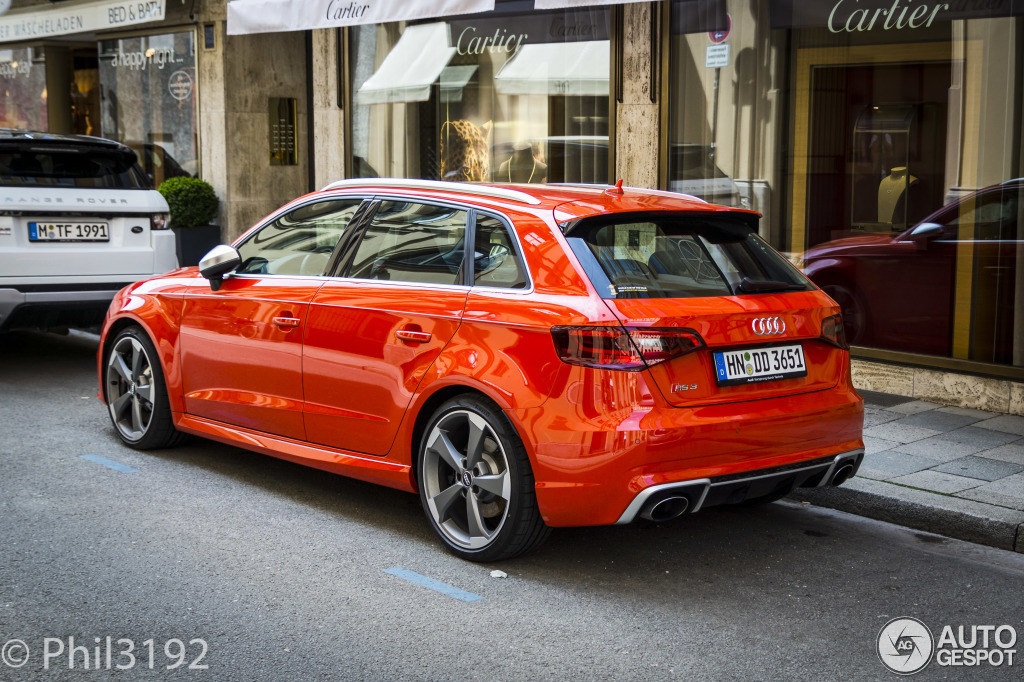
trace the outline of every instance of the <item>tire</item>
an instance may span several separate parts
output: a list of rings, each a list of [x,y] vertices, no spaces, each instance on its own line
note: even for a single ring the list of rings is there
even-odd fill
[[[841,308],[842,319],[847,341],[851,345],[861,345],[867,341],[870,324],[868,309],[860,295],[853,289],[842,284],[826,284],[821,286],[822,290],[832,298]]]
[[[131,326],[119,332],[109,347],[104,360],[105,372],[105,395],[111,420],[117,434],[123,443],[135,449],[148,450],[176,446],[188,436],[174,428],[161,366],[156,349],[141,327]]]
[[[417,452],[417,480],[421,502],[430,524],[450,552],[468,561],[485,562],[512,558],[537,548],[551,532],[541,518],[536,499],[534,479],[525,447],[505,415],[487,400],[464,394],[447,401],[432,415]]]

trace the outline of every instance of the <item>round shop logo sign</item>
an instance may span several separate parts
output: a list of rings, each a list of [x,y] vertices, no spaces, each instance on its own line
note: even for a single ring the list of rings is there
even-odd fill
[[[194,89],[191,75],[186,70],[177,70],[171,74],[168,84],[168,88],[171,95],[177,100],[181,101],[190,98]]]
[[[879,633],[876,648],[877,654],[882,664],[892,672],[902,675],[912,675],[924,669],[931,660],[934,649],[934,640],[931,632],[923,622],[913,618],[896,618],[888,622]]]

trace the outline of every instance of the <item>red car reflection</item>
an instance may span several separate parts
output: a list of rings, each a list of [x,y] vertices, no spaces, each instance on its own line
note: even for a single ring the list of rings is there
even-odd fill
[[[981,190],[939,210],[896,237],[875,234],[847,237],[811,247],[803,257],[803,272],[840,304],[850,344],[943,356],[951,355],[956,297],[970,302],[971,360],[1004,363],[1012,362],[1014,302],[1018,252],[1024,242],[1020,230],[1024,180],[1016,179]]]

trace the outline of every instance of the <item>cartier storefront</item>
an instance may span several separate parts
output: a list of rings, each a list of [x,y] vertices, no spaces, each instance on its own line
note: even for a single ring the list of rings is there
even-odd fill
[[[1024,124],[1021,116],[1024,81],[1024,2],[937,2],[925,0],[831,0],[811,3],[786,0],[708,2],[681,0],[669,7],[669,63],[666,183],[668,188],[699,193],[764,212],[766,234],[843,306],[848,336],[860,356],[1024,378],[1024,182]]]
[[[533,2],[499,1],[493,11],[420,20],[355,26],[348,30],[348,108],[352,112],[349,140],[351,152],[351,176],[389,176],[468,181],[607,183],[609,179],[610,10],[607,6],[537,10]]]

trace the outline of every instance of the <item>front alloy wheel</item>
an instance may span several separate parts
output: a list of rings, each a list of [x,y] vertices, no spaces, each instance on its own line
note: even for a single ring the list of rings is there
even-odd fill
[[[156,351],[149,339],[142,330],[136,327],[129,327],[119,333],[112,343],[106,359],[105,394],[110,416],[120,438],[125,444],[138,449],[151,449],[171,446],[180,442],[185,436],[174,429],[161,368],[156,359]]]
[[[152,363],[140,341],[133,336],[123,336],[117,342],[108,357],[107,370],[107,390],[108,404],[112,421],[124,440],[135,442],[144,437],[151,423],[153,414],[153,374]]]
[[[421,500],[434,529],[454,553],[470,560],[485,561],[509,558],[534,548],[546,537],[548,529],[540,518],[536,503],[533,478],[523,445],[503,415],[482,400],[470,396],[452,400],[435,413],[420,447],[419,470]]]

